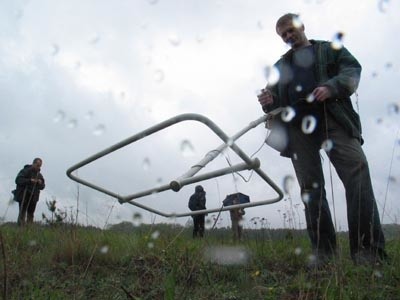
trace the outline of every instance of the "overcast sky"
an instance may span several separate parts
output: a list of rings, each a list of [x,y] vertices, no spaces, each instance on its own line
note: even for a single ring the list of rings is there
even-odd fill
[[[45,202],[56,197],[58,207],[69,212],[79,210],[79,222],[102,227],[107,223],[133,221],[134,213],[141,213],[144,222],[164,222],[177,221],[184,225],[189,218],[169,220],[128,204],[120,205],[115,199],[71,181],[65,173],[70,166],[140,131],[181,113],[197,113],[208,117],[230,136],[262,115],[256,96],[258,90],[266,85],[265,71],[288,49],[274,31],[276,19],[286,12],[300,13],[308,38],[330,40],[339,32],[344,33],[344,44],[362,64],[363,70],[357,98],[353,95],[352,100],[362,119],[365,143],[363,147],[369,160],[374,188],[383,223],[397,223],[400,216],[399,187],[400,174],[399,105],[399,49],[398,34],[400,5],[398,1],[312,0],[289,1],[239,0],[138,0],[101,1],[0,0],[0,162],[0,211],[4,221],[16,221],[18,206],[9,202],[17,172],[36,157],[43,158],[42,172],[46,180],[46,189],[42,192],[35,219],[40,221],[42,212],[48,214]],[[221,142],[210,129],[196,122],[184,122],[137,142],[78,171],[79,176],[122,195],[130,194],[167,183],[183,174],[209,151],[219,146]],[[243,172],[246,182],[237,176],[228,175],[201,183],[207,191],[207,208],[218,208],[227,194],[239,191],[249,195],[253,202],[276,197],[272,189],[254,174]],[[257,226],[250,221],[254,218],[265,218],[271,227],[289,226],[283,215],[293,210],[296,228],[305,226],[302,205],[296,183],[280,203],[246,209],[246,226]],[[346,212],[343,187],[323,154],[328,196],[338,230],[347,229]],[[170,191],[138,199],[142,203],[168,213],[186,211],[188,198],[194,192],[194,185],[184,187],[178,194]],[[291,162],[265,146],[255,156],[261,160],[261,167],[279,186],[283,186],[284,178],[295,178]],[[267,133],[261,125],[236,142],[250,156],[261,147]],[[241,161],[233,152],[227,151],[207,166],[206,171],[215,170]],[[224,211],[218,226],[229,224],[229,215]]]

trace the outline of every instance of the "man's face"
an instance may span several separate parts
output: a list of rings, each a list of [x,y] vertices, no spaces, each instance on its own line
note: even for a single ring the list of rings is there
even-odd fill
[[[42,161],[40,160],[35,161],[32,165],[32,168],[36,171],[40,171],[42,165]]]
[[[292,21],[289,21],[277,27],[277,32],[278,34],[286,44],[291,45],[289,46],[293,49],[297,49],[302,47],[306,45],[307,39],[304,32],[304,25],[296,26],[294,25]]]

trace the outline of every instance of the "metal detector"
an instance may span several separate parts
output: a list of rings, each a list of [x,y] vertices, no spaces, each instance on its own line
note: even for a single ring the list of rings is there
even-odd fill
[[[105,149],[70,167],[66,172],[67,176],[71,179],[75,181],[112,197],[117,198],[120,204],[127,203],[165,217],[181,217],[193,215],[210,213],[238,208],[243,208],[271,204],[280,201],[284,196],[282,190],[260,169],[260,162],[258,158],[252,159],[239,147],[234,142],[250,130],[256,127],[267,120],[267,115],[262,116],[254,121],[234,135],[230,137],[213,122],[203,115],[191,113],[178,115],[153,126]],[[202,123],[211,129],[223,142],[219,147],[214,150],[207,153],[198,163],[193,166],[185,173],[168,184],[163,185],[150,189],[123,196],[80,178],[72,173],[82,167],[117,150],[173,125],[184,121],[197,121]],[[274,198],[248,203],[234,205],[222,208],[215,208],[196,211],[190,211],[182,213],[166,213],[144,205],[133,200],[146,196],[170,190],[178,192],[183,186],[235,172],[243,171],[244,170],[254,170],[278,195]],[[198,175],[195,175],[210,162],[216,158],[226,147],[230,147],[244,162],[229,167]]]

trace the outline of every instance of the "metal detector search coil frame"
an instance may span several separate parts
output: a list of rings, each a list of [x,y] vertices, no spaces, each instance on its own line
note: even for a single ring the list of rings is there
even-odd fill
[[[203,115],[191,113],[178,115],[153,126],[105,149],[70,167],[66,172],[67,176],[71,179],[79,183],[115,198],[117,198],[120,204],[127,203],[157,214],[166,217],[179,217],[223,211],[235,208],[243,208],[256,206],[270,204],[280,201],[283,197],[283,193],[279,187],[260,169],[260,162],[258,158],[252,159],[237,146],[234,142],[247,132],[267,120],[267,114],[254,121],[237,133],[231,137],[227,135],[213,122]],[[148,136],[182,121],[197,121],[203,123],[213,131],[224,143],[214,150],[208,152],[200,162],[193,166],[185,173],[176,179],[167,184],[133,194],[124,196],[96,185],[78,177],[72,173],[82,167],[117,150]],[[170,190],[177,192],[184,186],[212,178],[244,170],[253,170],[269,185],[277,192],[277,197],[271,199],[242,204],[233,205],[228,207],[208,209],[196,211],[191,211],[183,213],[166,213],[139,203],[133,200],[146,196]],[[236,165],[195,176],[198,172],[214,159],[228,146],[245,161]]]

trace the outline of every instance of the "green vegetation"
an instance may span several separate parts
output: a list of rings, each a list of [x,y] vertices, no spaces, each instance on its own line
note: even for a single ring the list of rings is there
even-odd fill
[[[301,231],[275,230],[265,229],[246,231],[244,241],[239,244],[233,244],[229,229],[216,229],[208,231],[206,238],[195,240],[191,239],[191,228],[163,224],[134,226],[129,223],[121,223],[106,230],[68,225],[35,225],[25,228],[18,228],[13,223],[0,226],[0,294],[6,299],[191,299],[400,299],[400,243],[398,227],[390,227],[394,234],[388,238],[387,250],[392,262],[379,266],[354,266],[349,258],[346,234],[339,234],[340,250],[338,259],[319,271],[307,268],[310,252],[308,237]]]

